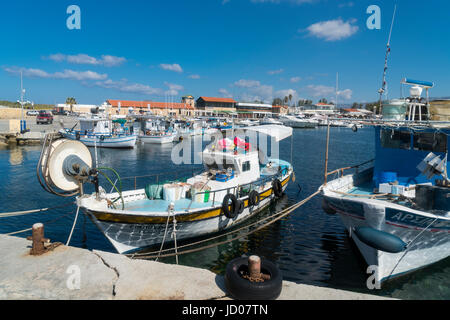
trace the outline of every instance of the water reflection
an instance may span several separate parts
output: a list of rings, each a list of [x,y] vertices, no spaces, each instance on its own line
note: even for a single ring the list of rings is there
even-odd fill
[[[9,163],[13,166],[21,165],[23,162],[24,153],[24,149],[19,147],[14,147],[9,150]]]

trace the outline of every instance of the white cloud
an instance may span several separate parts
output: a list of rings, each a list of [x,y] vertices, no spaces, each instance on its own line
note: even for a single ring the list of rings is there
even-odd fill
[[[280,69],[278,70],[273,70],[266,72],[270,75],[273,75],[282,73],[283,71],[284,73],[284,69]]]
[[[301,81],[301,77],[292,77],[290,80],[291,83],[296,83],[300,81]]]
[[[93,84],[96,86],[109,89],[114,89],[122,92],[131,93],[136,93],[146,95],[154,95],[163,96],[164,94],[163,90],[156,88],[151,87],[147,85],[136,83],[129,83],[127,79],[123,79],[118,81],[114,81],[110,79],[103,81],[98,81]]]
[[[193,74],[189,76],[189,78],[194,79],[200,79],[200,75],[196,74]]]
[[[306,3],[312,3],[318,0],[251,0],[252,3],[272,3],[276,4],[283,3],[290,3],[294,4],[299,5]]]
[[[260,82],[256,80],[248,80],[242,79],[240,80],[235,82],[234,84],[236,87],[247,88],[257,87],[260,86]]]
[[[183,70],[179,64],[160,64],[160,67],[165,70],[177,72],[182,74]]]
[[[67,69],[62,72],[49,73],[43,70],[30,68],[23,68],[14,67],[10,68],[4,68],[5,71],[11,74],[19,74],[22,72],[25,77],[32,77],[52,79],[65,79],[82,81],[89,80],[104,80],[108,78],[108,74],[100,74],[96,72],[90,71],[79,71],[67,70]]]
[[[347,3],[342,3],[337,6],[340,8],[349,7],[353,7],[354,5],[354,3],[353,2],[349,2]]]
[[[96,58],[85,54],[69,55],[62,54],[58,53],[59,54],[53,54],[44,58],[57,62],[61,62],[65,61],[69,63],[76,64],[100,65],[108,67],[118,66],[126,62],[126,58],[122,57],[118,57],[109,55],[102,55],[101,58]]]
[[[164,84],[170,89],[166,91],[165,94],[170,95],[178,95],[179,91],[184,90],[184,87],[180,85],[176,84],[172,84],[172,83],[165,82]]]
[[[336,89],[335,87],[320,85],[308,85],[306,88],[310,94],[314,97],[326,98],[330,100],[335,100],[336,93]],[[346,89],[338,91],[338,97],[340,97],[345,100],[350,100],[352,97],[352,93],[353,93],[351,89]]]
[[[352,97],[352,90],[350,89],[344,89],[346,90],[338,91],[338,96],[341,97],[345,100],[350,100]]]
[[[231,98],[234,96],[226,89],[222,88],[218,90],[218,91],[222,97],[227,98]]]
[[[323,21],[310,25],[307,29],[310,35],[323,39],[326,41],[335,41],[344,39],[350,37],[358,31],[358,26],[352,24],[357,21],[353,19],[345,22],[341,19],[337,19],[335,20]]]

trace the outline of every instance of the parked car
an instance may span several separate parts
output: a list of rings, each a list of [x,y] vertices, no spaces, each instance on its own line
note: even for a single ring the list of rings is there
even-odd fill
[[[52,114],[55,115],[61,115],[65,116],[69,114],[69,112],[62,109],[54,109],[53,111],[52,109]]]
[[[36,118],[36,123],[39,124],[52,124],[53,122],[53,118],[52,114],[46,111],[40,111],[37,117]]]
[[[31,111],[27,111],[26,115],[29,116],[37,116],[39,113],[39,111],[35,110],[29,110]]]

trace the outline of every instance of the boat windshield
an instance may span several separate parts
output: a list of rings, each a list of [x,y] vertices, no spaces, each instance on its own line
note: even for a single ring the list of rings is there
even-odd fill
[[[440,132],[413,132],[407,130],[382,129],[380,132],[381,147],[386,148],[427,151],[446,153],[447,151],[447,134]]]

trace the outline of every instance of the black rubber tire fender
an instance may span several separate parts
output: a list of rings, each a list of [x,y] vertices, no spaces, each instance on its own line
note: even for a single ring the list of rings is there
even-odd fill
[[[240,214],[244,211],[245,207],[245,205],[244,201],[240,200],[238,200],[238,214]]]
[[[258,205],[260,201],[260,197],[259,193],[256,190],[252,190],[249,194],[248,200],[249,202],[249,206],[256,206]]]
[[[231,219],[235,218],[238,214],[239,207],[239,203],[235,195],[229,193],[224,197],[222,205],[222,209],[224,213],[227,218]],[[230,211],[230,207],[231,205],[231,210]],[[231,204],[230,203],[231,200]]]
[[[272,184],[273,193],[275,194],[275,197],[280,198],[283,194],[282,185],[279,179],[275,179]]]
[[[79,132],[76,132],[76,140],[80,140],[81,137]]]
[[[282,289],[282,276],[281,272],[275,264],[268,260],[261,258],[261,272],[270,275],[270,280],[266,280],[263,282],[252,282],[242,277],[242,273],[248,272],[248,258],[243,257],[232,260],[226,267],[225,282],[227,293],[235,299],[240,300],[274,300],[279,297]]]

